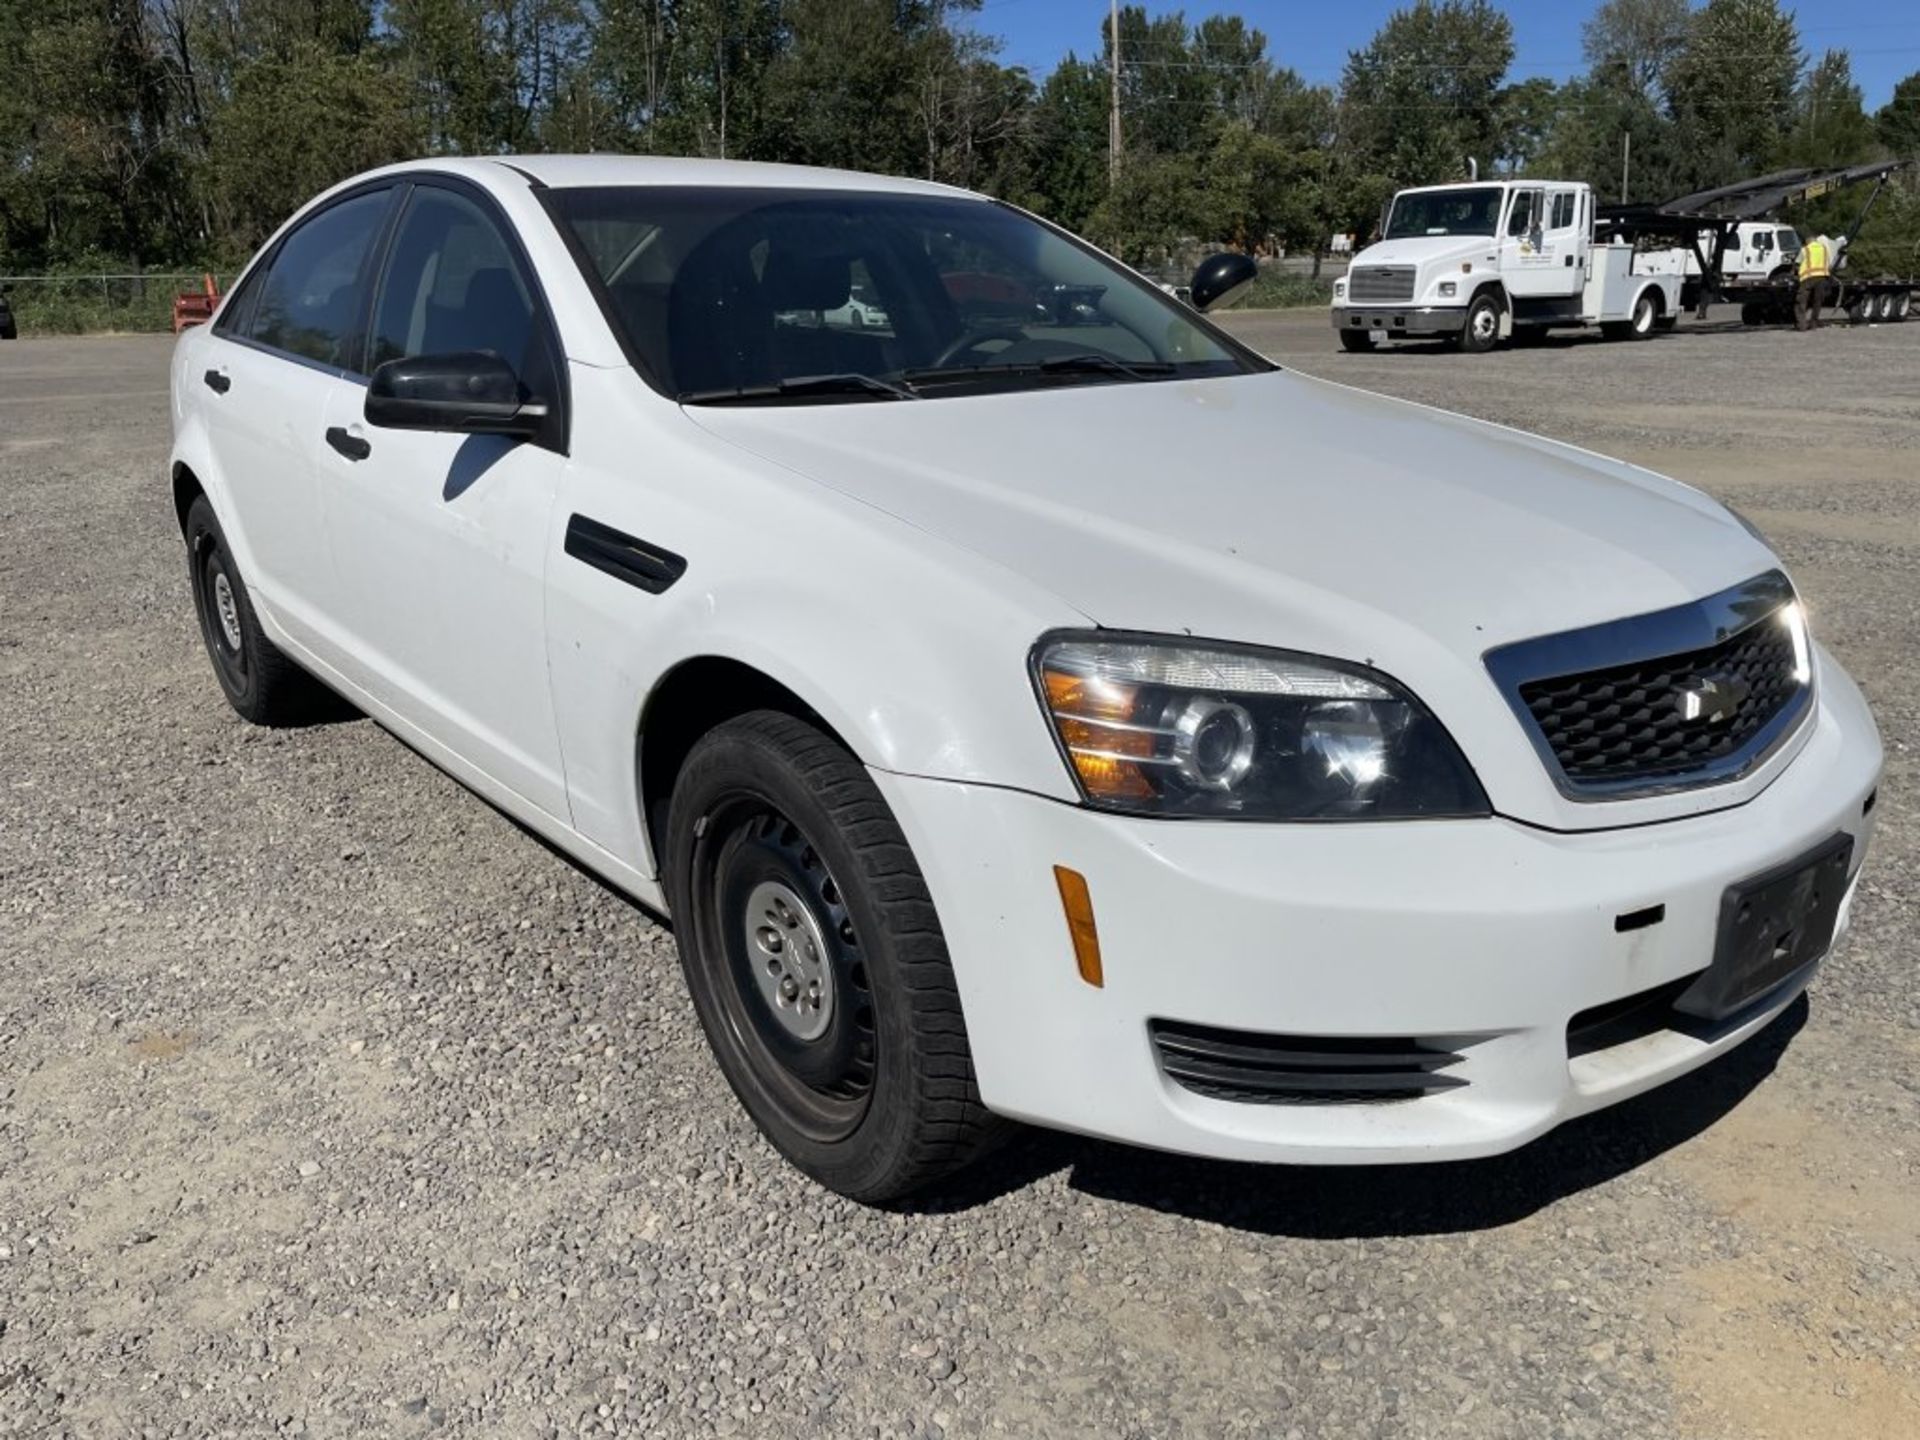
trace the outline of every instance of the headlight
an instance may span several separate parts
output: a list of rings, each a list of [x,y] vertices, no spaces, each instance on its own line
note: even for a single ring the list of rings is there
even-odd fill
[[[1390,679],[1366,668],[1288,652],[1104,632],[1050,635],[1034,650],[1034,676],[1043,705],[1086,802],[1104,808],[1153,815],[1276,820],[1373,819],[1485,815],[1490,809],[1480,785],[1448,733],[1416,699]]]
[[[1438,284],[1437,288],[1438,294],[1442,297],[1454,297],[1457,290],[1457,282],[1451,281],[1443,281]]]
[[[1336,298],[1345,296],[1347,289],[1347,281],[1343,278],[1334,281],[1333,291]]]

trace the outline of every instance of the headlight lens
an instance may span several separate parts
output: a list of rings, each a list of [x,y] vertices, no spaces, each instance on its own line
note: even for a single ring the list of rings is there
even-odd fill
[[[1099,807],[1151,815],[1279,820],[1372,819],[1485,815],[1490,808],[1474,774],[1447,732],[1416,699],[1387,677],[1358,666],[1288,652],[1100,632],[1050,635],[1034,651],[1035,678],[1044,707],[1086,802]]]

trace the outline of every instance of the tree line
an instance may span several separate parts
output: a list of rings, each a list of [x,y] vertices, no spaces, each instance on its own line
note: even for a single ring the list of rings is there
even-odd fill
[[[1230,15],[1200,20],[1123,6],[1117,36],[1122,145],[1116,164],[1108,141],[1115,38],[1105,26],[1043,77],[1001,62],[977,0],[37,0],[0,7],[0,270],[232,265],[316,190],[366,167],[428,153],[488,154],[538,150],[685,154],[831,165],[927,177],[987,191],[1038,211],[1139,262],[1187,242],[1320,251],[1334,232],[1366,232],[1394,187],[1462,177],[1471,156],[1483,173],[1532,173],[1587,180],[1608,200],[1661,198],[1789,165],[1825,166],[1920,152],[1920,72],[1905,78],[1886,107],[1868,115],[1844,49],[1810,57],[1778,0],[1605,0],[1584,27],[1585,73],[1565,82],[1515,76],[1511,22],[1486,0],[1415,0],[1350,55],[1337,84],[1311,84],[1283,62],[1285,44]],[[1910,184],[1877,214],[1875,231],[1897,250],[1920,238],[1920,208]]]

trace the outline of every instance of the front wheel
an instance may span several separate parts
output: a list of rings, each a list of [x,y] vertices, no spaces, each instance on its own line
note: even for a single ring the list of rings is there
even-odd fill
[[[1484,353],[1494,348],[1498,341],[1502,307],[1498,298],[1491,294],[1482,294],[1474,299],[1469,307],[1459,342],[1460,348],[1468,353]]]
[[[1340,342],[1344,350],[1350,353],[1370,353],[1377,348],[1373,332],[1367,329],[1353,328],[1344,328],[1339,331]]]
[[[726,722],[694,747],[674,786],[668,824],[668,875],[677,946],[696,1011],[723,1074],[759,1128],[799,1169],[845,1196],[868,1203],[892,1200],[949,1175],[980,1154],[1004,1128],[980,1103],[955,980],[929,892],[904,835],[865,768],[835,740],[799,718],[763,710]]]

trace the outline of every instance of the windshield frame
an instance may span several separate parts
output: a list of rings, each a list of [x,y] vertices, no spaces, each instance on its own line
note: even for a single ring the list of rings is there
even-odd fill
[[[619,182],[565,187],[538,185],[533,193],[552,224],[627,361],[652,391],[674,404],[686,404],[634,344],[607,283],[564,210],[560,196],[571,191],[734,191],[766,197],[857,200],[896,196],[926,198],[919,191],[818,186],[728,185],[663,185]],[[1226,331],[1204,313],[1172,297],[1147,278],[1064,227],[1010,202],[966,190],[944,198],[993,206],[1037,225],[1110,270],[1116,278],[1202,333],[1242,367],[1236,374],[1210,376],[1152,375],[1136,378],[1112,374],[1077,377],[1108,384],[1138,384],[1200,378],[1237,378],[1242,375],[1278,372],[1282,367]],[[1016,390],[1005,386],[984,386],[973,394],[1032,393],[1036,390],[1070,388],[1056,376],[1046,382]],[[957,391],[924,398],[964,398],[968,392]]]
[[[1500,238],[1511,203],[1511,195],[1519,188],[1496,182],[1483,181],[1432,187],[1415,187],[1397,192],[1390,202],[1381,232],[1381,242],[1426,239]],[[1403,199],[1417,197],[1430,197],[1466,191],[1488,191],[1499,197],[1496,204],[1492,229],[1486,231],[1446,230],[1436,233],[1429,230],[1399,234],[1392,233],[1394,214]]]

